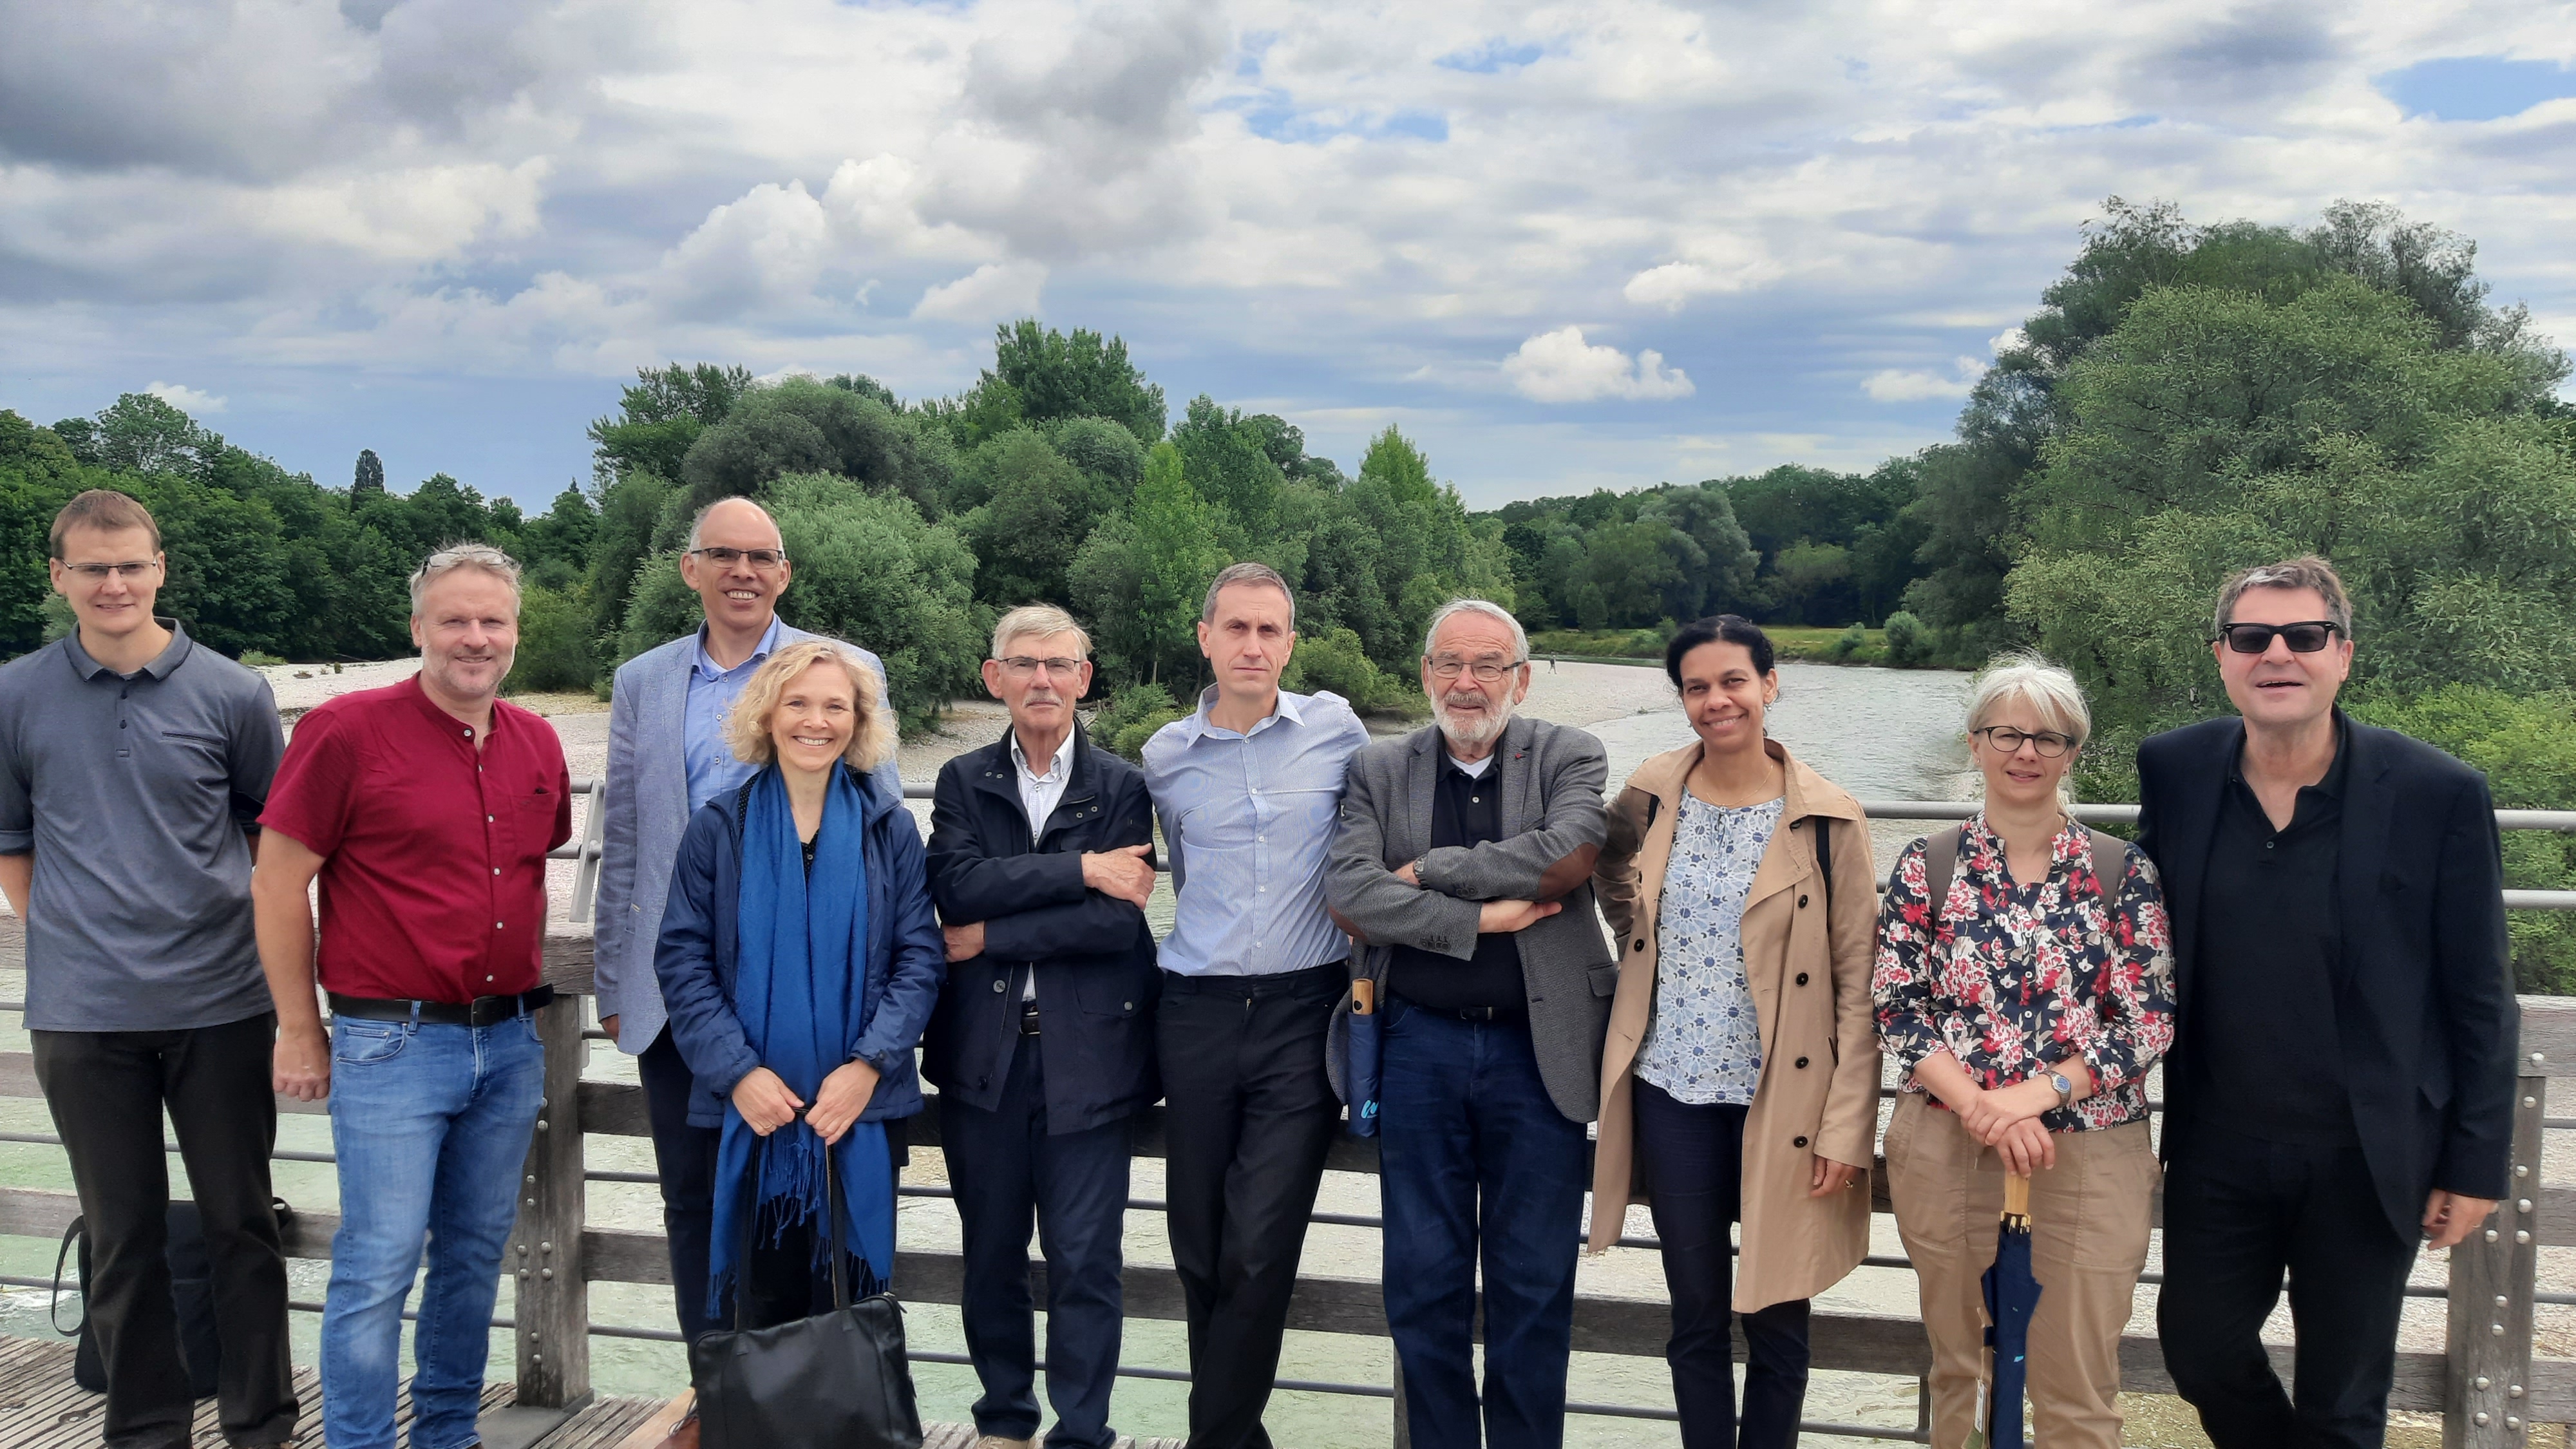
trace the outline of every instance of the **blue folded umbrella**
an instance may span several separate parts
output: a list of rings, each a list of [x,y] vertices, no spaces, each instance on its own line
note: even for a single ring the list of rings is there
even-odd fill
[[[1349,1106],[1348,1130],[1356,1137],[1374,1137],[1378,1132],[1382,1018],[1375,1010],[1373,982],[1363,978],[1353,982],[1351,1011],[1347,1019],[1346,1053],[1344,1078]]]
[[[1970,1437],[1968,1449],[2025,1449],[2023,1414],[2029,1328],[2043,1289],[2031,1272],[2032,1237],[2029,1209],[2030,1179],[2007,1172],[1996,1259],[1980,1280],[1988,1324],[1984,1338],[1991,1354],[1989,1372],[1981,1391],[1981,1432]]]

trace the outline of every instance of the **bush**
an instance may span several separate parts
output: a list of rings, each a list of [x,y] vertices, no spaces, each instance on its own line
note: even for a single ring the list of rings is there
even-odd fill
[[[1368,657],[1358,635],[1347,627],[1338,627],[1300,638],[1281,678],[1282,688],[1304,693],[1328,690],[1342,696],[1358,712],[1415,716],[1428,713],[1429,705],[1412,682],[1387,676]]]
[[[518,645],[514,665],[503,687],[505,693],[580,691],[591,687],[599,671],[586,630],[589,615],[586,603],[575,594],[542,586],[531,586],[522,590]]]
[[[1143,745],[1164,725],[1183,717],[1184,713],[1169,691],[1158,683],[1136,683],[1117,690],[1106,705],[1097,712],[1088,724],[1092,742],[1132,761],[1140,761]]]
[[[953,527],[927,522],[911,499],[889,493],[865,493],[846,478],[825,474],[788,475],[771,484],[768,501],[796,567],[793,583],[780,598],[781,613],[791,624],[869,649],[880,657],[887,671],[890,700],[908,729],[935,717],[949,699],[982,694],[979,666],[995,614],[971,597],[976,560]]]
[[[1932,651],[1933,639],[1921,620],[1911,612],[1900,610],[1889,615],[1883,626],[1885,661],[1891,667],[1916,667],[1928,662]]]
[[[1855,621],[1826,648],[1824,658],[1839,663],[1849,661],[1853,655],[1867,645],[1867,629],[1863,623]]]
[[[2351,715],[2437,746],[2486,773],[2496,805],[2505,808],[2565,809],[2576,800],[2576,693],[2545,693],[2518,697],[2490,687],[2455,683],[2408,696],[2372,689],[2346,701]],[[2508,914],[2516,989],[2531,993],[2576,996],[2576,911],[2515,911]],[[2576,834],[2508,830],[2503,837],[2506,886],[2518,889],[2576,889]]]
[[[239,657],[238,662],[248,668],[264,668],[285,665],[291,661],[256,649],[245,649]]]

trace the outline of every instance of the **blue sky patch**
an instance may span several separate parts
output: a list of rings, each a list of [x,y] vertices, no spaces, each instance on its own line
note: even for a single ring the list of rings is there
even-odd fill
[[[1535,44],[1511,44],[1498,37],[1488,40],[1480,45],[1439,57],[1432,63],[1442,68],[1478,74],[1491,74],[1532,64],[1543,55],[1543,48]]]
[[[2576,71],[2550,61],[2505,59],[2500,57],[2460,57],[2429,60],[2375,77],[2376,88],[2410,114],[2448,121],[2485,121],[2516,115],[2548,100],[2576,96]]]

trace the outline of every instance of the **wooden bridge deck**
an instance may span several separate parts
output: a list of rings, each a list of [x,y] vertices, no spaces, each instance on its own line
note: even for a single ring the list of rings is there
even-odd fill
[[[73,1379],[73,1341],[0,1336],[0,1449],[87,1449],[100,1443],[104,1396],[80,1389]],[[659,1439],[659,1398],[596,1396],[528,1449],[617,1449],[631,1438],[638,1441],[627,1449],[649,1449]],[[304,1407],[295,1449],[324,1449],[318,1378],[313,1368],[298,1366],[294,1373],[295,1390]],[[971,1425],[925,1425],[925,1449],[972,1449],[976,1436]],[[228,1449],[215,1418],[214,1400],[199,1403],[193,1435],[195,1449]],[[486,1411],[509,1407],[515,1387],[504,1382],[487,1384],[483,1398]],[[1180,1439],[1121,1440],[1117,1449],[1183,1449]],[[397,1441],[408,1434],[410,1405],[407,1389],[397,1403]]]

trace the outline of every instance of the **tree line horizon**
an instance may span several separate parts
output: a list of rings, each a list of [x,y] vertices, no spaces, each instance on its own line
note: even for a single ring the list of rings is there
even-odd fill
[[[595,475],[534,515],[441,472],[398,495],[370,450],[345,488],[290,473],[143,393],[47,427],[0,410],[0,525],[19,541],[0,562],[0,657],[31,650],[64,626],[42,563],[51,514],[81,487],[120,487],[152,506],[169,540],[167,606],[219,651],[294,660],[381,659],[408,653],[406,575],[431,548],[469,538],[504,548],[527,568],[518,689],[602,689],[616,664],[698,622],[676,560],[694,512],[721,496],[756,497],[777,517],[798,572],[781,613],[879,651],[908,726],[973,693],[991,619],[1020,602],[1058,602],[1095,631],[1097,736],[1130,752],[1203,681],[1191,628],[1206,581],[1228,562],[1258,558],[1298,586],[1301,637],[1288,684],[1333,689],[1376,712],[1419,709],[1412,668],[1424,619],[1457,593],[1491,597],[1567,652],[1655,653],[1679,622],[1717,612],[1848,631],[1836,651],[1885,663],[1975,666],[2003,649],[2035,647],[2084,679],[2098,720],[2081,783],[2092,798],[2126,798],[2135,739],[2224,706],[2208,651],[2208,600],[2233,568],[2312,551],[2334,558],[2353,590],[2359,644],[2353,710],[2431,740],[2490,772],[2502,802],[2576,807],[2576,412],[2555,396],[2569,359],[2475,274],[2475,243],[2375,203],[2337,202],[2310,225],[2188,221],[2174,205],[2111,199],[1966,399],[1951,439],[1852,473],[1787,463],[1759,474],[1522,500],[1471,513],[1415,441],[1389,426],[1347,473],[1285,420],[1195,397],[1175,415],[1118,336],[1021,320],[997,328],[993,364],[961,395],[906,400],[865,375],[759,381],[740,365],[675,363],[641,371],[614,413],[589,424]],[[2576,922],[2520,913],[2516,954],[2528,982],[2576,984]],[[2576,840],[2519,833],[2506,844],[2518,885],[2576,883]]]

